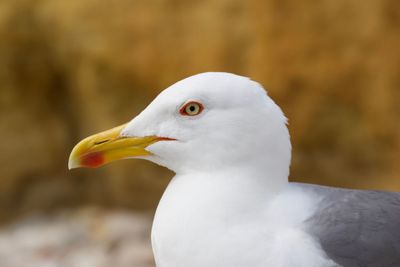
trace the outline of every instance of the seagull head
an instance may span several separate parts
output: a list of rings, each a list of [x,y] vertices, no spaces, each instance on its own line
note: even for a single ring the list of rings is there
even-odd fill
[[[137,116],[127,123],[113,129],[90,136],[80,142],[73,148],[69,160],[69,168],[86,167],[98,167],[116,160],[131,158],[147,159],[179,173],[192,172],[215,171],[234,166],[265,167],[276,168],[287,175],[290,161],[291,148],[289,135],[286,125],[286,119],[281,110],[267,94],[260,84],[244,77],[228,73],[211,72],[199,74],[189,77],[174,84],[163,91]]]

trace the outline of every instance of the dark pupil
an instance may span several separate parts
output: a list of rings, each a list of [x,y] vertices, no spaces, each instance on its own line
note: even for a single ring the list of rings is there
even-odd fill
[[[195,106],[191,105],[189,108],[190,111],[193,112],[195,111]]]

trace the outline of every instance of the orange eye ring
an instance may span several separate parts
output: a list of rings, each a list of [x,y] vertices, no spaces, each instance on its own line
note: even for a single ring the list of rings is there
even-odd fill
[[[180,112],[181,115],[186,116],[195,116],[199,114],[204,110],[204,106],[200,103],[195,101],[190,101],[182,106],[179,112]]]

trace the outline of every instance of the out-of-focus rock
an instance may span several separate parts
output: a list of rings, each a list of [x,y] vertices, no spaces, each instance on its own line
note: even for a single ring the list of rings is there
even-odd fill
[[[19,223],[7,226],[0,231],[0,266],[15,267],[28,267],[32,266],[39,267],[121,267],[149,267],[154,266],[150,242],[150,228],[151,222],[150,217],[142,214],[119,211],[110,212],[104,210],[84,209],[74,212],[66,212],[62,214],[23,219]]]
[[[157,93],[170,84],[186,76],[205,71],[229,71],[249,76],[261,82],[269,89],[269,93],[283,108],[290,120],[290,128],[294,145],[292,176],[295,180],[350,187],[400,190],[400,89],[400,1],[394,0],[298,1],[271,0],[229,1],[174,1],[122,0],[115,2],[88,0],[2,0],[0,4],[0,134],[1,141],[0,162],[0,219],[9,218],[17,213],[35,210],[49,210],[88,203],[144,209],[154,208],[171,173],[152,164],[133,161],[117,163],[99,170],[67,172],[66,168],[68,155],[73,144],[89,134],[126,122],[143,109]]]

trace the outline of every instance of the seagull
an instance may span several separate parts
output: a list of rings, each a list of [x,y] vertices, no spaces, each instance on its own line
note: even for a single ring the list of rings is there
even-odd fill
[[[224,72],[208,72],[189,77],[174,84],[163,91],[136,117],[126,124],[84,139],[73,148],[69,160],[69,168],[88,167],[98,167],[116,160],[131,158],[145,159],[170,169],[175,173],[160,201],[154,219],[152,230],[152,245],[157,267],[318,267],[400,267],[400,193],[379,191],[353,190],[289,182],[288,177],[291,158],[291,144],[285,115],[269,96],[260,84],[248,78]]]

